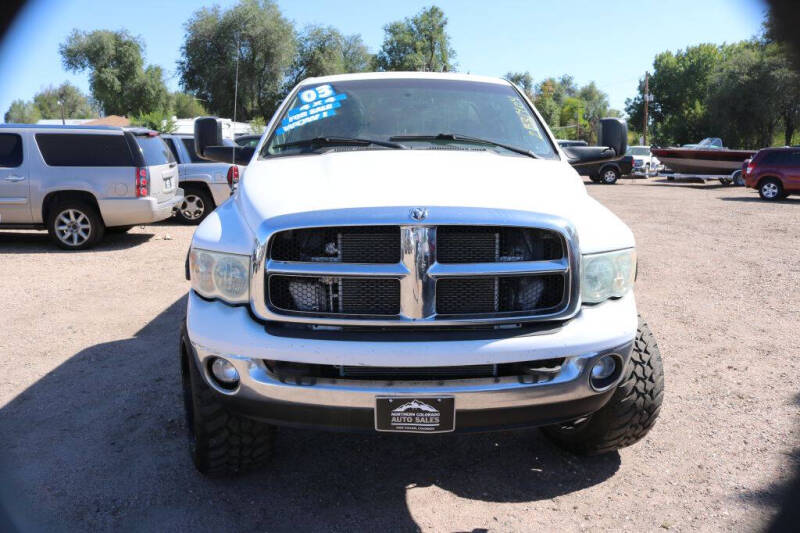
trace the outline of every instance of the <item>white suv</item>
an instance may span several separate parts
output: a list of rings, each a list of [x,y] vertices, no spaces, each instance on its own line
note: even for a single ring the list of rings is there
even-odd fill
[[[582,181],[568,162],[616,158],[625,151],[627,127],[617,119],[603,119],[600,132],[602,147],[559,148],[537,111],[518,88],[504,80],[455,74],[383,73],[343,75],[304,80],[284,100],[251,158],[246,175],[233,197],[206,218],[193,235],[188,264],[191,287],[181,345],[184,395],[195,465],[204,473],[230,473],[261,464],[267,459],[274,426],[423,433],[489,430],[541,425],[556,443],[579,454],[603,453],[634,443],[648,433],[660,410],[664,373],[655,339],[638,316],[632,290],[636,271],[635,238],[624,223],[588,195]],[[233,151],[222,144],[218,122],[200,118],[194,134],[200,156],[229,162]]]
[[[0,126],[0,229],[28,228],[47,229],[55,244],[65,249],[74,250],[89,248],[101,240],[106,230],[126,231],[134,225],[150,223],[168,218],[176,205],[182,201],[183,193],[178,186],[178,168],[172,154],[156,132],[142,129],[123,130],[119,128],[99,126],[53,126],[6,124]]]

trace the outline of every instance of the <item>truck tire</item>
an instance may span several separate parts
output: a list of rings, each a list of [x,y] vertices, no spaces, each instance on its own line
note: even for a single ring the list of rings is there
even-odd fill
[[[184,190],[184,199],[177,209],[176,214],[179,220],[187,224],[194,225],[198,225],[210,213],[216,208],[212,197],[204,187],[189,183],[183,186]]]
[[[607,184],[615,184],[620,176],[620,172],[616,169],[612,167],[607,167],[602,169],[600,173],[600,179],[602,183]]]
[[[183,353],[182,369],[184,406],[189,431],[190,451],[195,467],[203,474],[213,476],[231,475],[251,470],[262,466],[270,456],[273,438],[273,427],[257,421],[230,413],[218,399],[217,394],[204,380],[198,371],[194,355]]]
[[[647,324],[640,317],[637,333],[631,357],[622,380],[608,403],[598,411],[582,419],[568,423],[545,427],[543,431],[547,437],[560,447],[579,455],[594,455],[606,453],[634,444],[645,436],[650,430],[658,417],[662,401],[664,388],[664,375],[660,352],[655,339]]]
[[[71,250],[81,250],[90,248],[102,239],[105,231],[104,224],[96,208],[84,201],[76,200],[66,200],[56,204],[48,211],[47,230],[54,243],[62,249]]]

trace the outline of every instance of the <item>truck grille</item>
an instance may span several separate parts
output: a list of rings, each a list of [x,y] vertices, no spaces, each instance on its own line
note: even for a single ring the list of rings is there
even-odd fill
[[[449,279],[438,281],[436,289],[436,307],[437,313],[445,315],[517,312],[525,312],[534,313],[546,311],[560,305],[564,296],[564,277],[560,275],[545,275],[541,276],[509,277],[494,277],[479,279]]]
[[[269,296],[272,306],[282,310],[296,312],[365,315],[398,315],[400,310],[399,302],[400,296],[399,281],[391,279],[347,279],[327,277],[322,278],[274,275],[269,277]]]
[[[476,318],[481,321],[537,320],[565,312],[571,303],[576,272],[570,265],[575,256],[565,235],[556,229],[512,226],[440,225],[376,225],[372,226],[337,226],[281,230],[270,238],[264,269],[265,306],[273,320],[287,319],[296,322],[370,325],[366,318],[378,318],[382,324],[397,322],[405,325],[452,324],[464,319],[474,326]]]
[[[564,254],[561,240],[557,234],[551,231],[529,228],[503,227],[445,226],[440,226],[437,231],[437,260],[442,263],[470,263],[551,260],[561,258]]]
[[[396,263],[400,260],[400,228],[395,226],[361,227],[337,227],[290,230],[278,233],[273,239],[271,249],[271,258],[278,261],[363,263],[367,264]]]

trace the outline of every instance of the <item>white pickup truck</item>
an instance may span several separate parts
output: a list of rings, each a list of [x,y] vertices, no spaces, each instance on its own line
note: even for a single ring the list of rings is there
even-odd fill
[[[187,266],[191,287],[180,352],[185,404],[195,466],[205,474],[225,474],[261,465],[268,458],[274,426],[409,433],[478,431],[540,426],[555,443],[578,454],[605,453],[636,442],[649,432],[659,412],[663,393],[663,368],[654,337],[637,313],[633,289],[637,269],[634,236],[625,224],[590,196],[569,162],[614,159],[626,151],[627,127],[619,119],[604,119],[599,130],[602,147],[560,148],[533,105],[518,88],[504,80],[457,74],[409,73],[369,73],[303,80],[283,101],[258,146],[234,155],[249,167],[232,200],[209,215],[194,233]],[[201,157],[230,162],[234,150],[223,145],[217,120],[205,117],[195,122],[196,151]]]
[[[183,200],[176,210],[175,215],[183,222],[194,225],[198,224],[211,212],[229,198],[233,187],[238,183],[243,168],[230,162],[211,162],[201,158],[196,154],[194,146],[194,138],[190,135],[165,134],[161,135],[178,163],[180,184],[185,193]]]

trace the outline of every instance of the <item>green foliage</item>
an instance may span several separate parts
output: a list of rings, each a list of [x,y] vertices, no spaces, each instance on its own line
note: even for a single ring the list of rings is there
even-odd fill
[[[164,111],[153,111],[131,117],[131,125],[143,127],[163,133],[171,133],[175,131],[176,127],[176,123],[169,113]]]
[[[89,118],[96,117],[98,114],[96,110],[92,108],[88,98],[76,87],[68,82],[64,82],[58,87],[51,86],[34,95],[33,99],[33,103],[39,110],[43,119],[75,118]]]
[[[308,26],[298,38],[296,55],[290,70],[287,91],[304,78],[322,76],[334,74],[365,71],[369,68],[371,56],[359,35],[344,36],[336,29],[332,27]]]
[[[282,16],[276,4],[269,0],[240,0],[238,4],[224,11],[217,6],[197,10],[185,25],[186,31],[182,48],[182,57],[178,62],[178,73],[183,88],[206,101],[209,111],[222,116],[233,117],[234,94],[237,58],[239,71],[238,78],[239,86],[237,120],[248,120],[258,116],[265,118],[271,116],[284,94],[286,76],[292,64],[296,47],[295,32],[292,23]]]
[[[260,135],[264,133],[267,124],[263,118],[259,117],[255,117],[249,122],[250,129],[252,133]]]
[[[376,70],[391,71],[426,71],[437,72],[454,70],[455,65],[452,61],[456,55],[450,44],[450,38],[446,31],[447,20],[442,10],[435,6],[422,10],[415,16],[391,23],[384,27],[385,36],[382,46],[375,59]]]
[[[76,72],[89,71],[91,93],[95,101],[99,103],[105,114],[131,115],[166,109],[168,102],[168,92],[164,83],[162,69],[157,66],[144,66],[143,53],[143,45],[139,38],[132,36],[126,31],[97,30],[90,33],[83,32],[75,29],[59,49],[65,70]]]
[[[4,116],[4,121],[7,123],[11,123],[28,124],[35,123],[41,118],[41,114],[38,108],[35,104],[18,99],[13,101]]]
[[[195,117],[207,115],[207,111],[200,101],[190,94],[177,92],[171,95],[171,109],[176,118],[195,118]]]
[[[655,144],[688,144],[710,136],[721,137],[728,147],[757,148],[772,145],[777,129],[783,127],[785,143],[790,144],[800,118],[800,76],[784,46],[769,39],[769,30],[762,38],[725,45],[701,44],[674,53],[667,51],[656,56],[650,81],[651,102],[649,108],[648,130]],[[626,109],[632,129],[641,130],[643,125],[644,84],[642,79],[637,97],[626,100]]]

